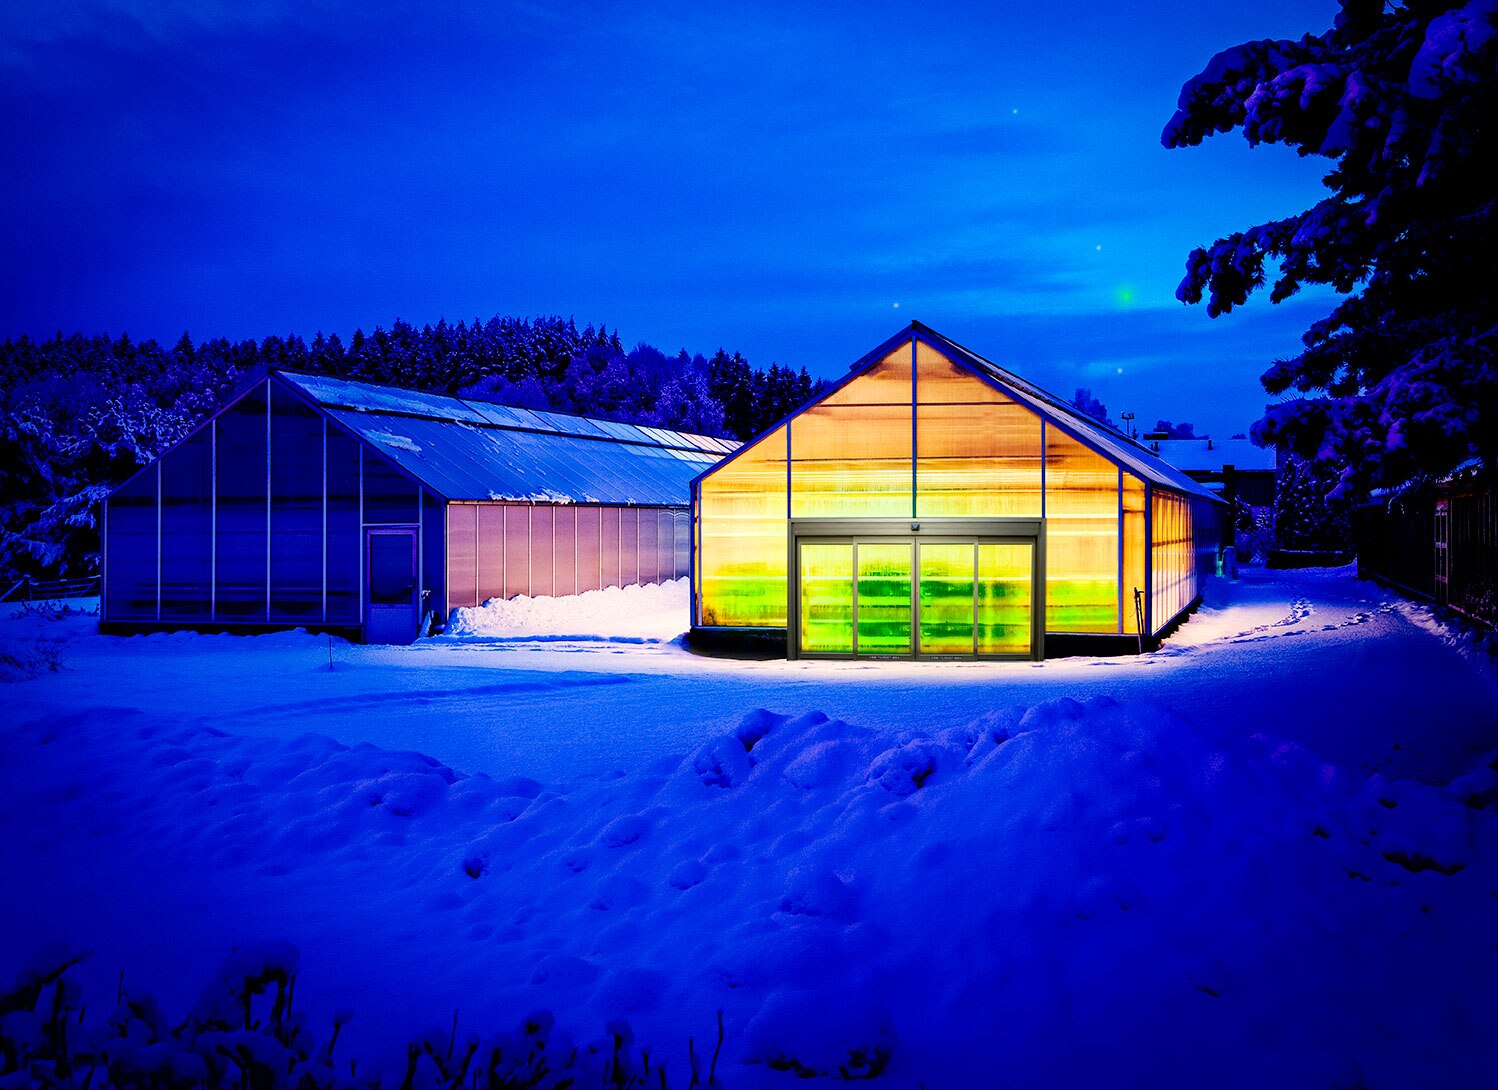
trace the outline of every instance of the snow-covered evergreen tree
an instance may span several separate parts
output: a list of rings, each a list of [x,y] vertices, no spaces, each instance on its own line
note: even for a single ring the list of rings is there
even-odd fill
[[[1206,300],[1210,315],[1224,314],[1265,284],[1267,263],[1279,262],[1270,297],[1281,302],[1305,284],[1328,284],[1348,297],[1304,334],[1304,352],[1270,366],[1262,381],[1269,392],[1293,394],[1254,427],[1254,439],[1340,463],[1339,490],[1446,470],[1473,456],[1498,464],[1498,239],[1498,0],[1477,0],[1464,4],[1343,0],[1333,29],[1299,39],[1249,42],[1218,53],[1181,91],[1179,107],[1161,137],[1168,148],[1194,145],[1211,135],[1239,129],[1251,144],[1280,143],[1330,161],[1327,197],[1305,212],[1231,234],[1191,253],[1177,296],[1188,304]]]

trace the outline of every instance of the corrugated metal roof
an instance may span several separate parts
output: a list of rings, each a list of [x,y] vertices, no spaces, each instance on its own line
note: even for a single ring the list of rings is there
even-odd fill
[[[494,500],[641,505],[686,505],[690,500],[689,482],[738,444],[672,431],[521,408],[280,370],[276,374],[424,484],[449,500]]]
[[[1220,498],[1202,485],[1122,433],[1083,413],[1063,400],[917,322],[911,326],[917,335],[961,364],[992,380],[1043,416],[1056,422],[1075,434],[1080,439],[1144,481],[1188,494],[1222,502]]]

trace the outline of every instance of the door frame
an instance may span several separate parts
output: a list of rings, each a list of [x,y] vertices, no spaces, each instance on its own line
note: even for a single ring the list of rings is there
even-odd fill
[[[789,522],[787,564],[787,658],[929,661],[1041,661],[1044,657],[1045,621],[1045,524],[1043,519],[973,519],[793,519]],[[1031,603],[1031,645],[1028,654],[976,654],[972,655],[922,654],[919,650],[919,545],[922,540],[934,543],[1025,544],[1032,546]],[[832,544],[880,544],[911,543],[911,555],[911,652],[901,655],[864,655],[836,652],[803,652],[799,649],[801,600],[799,552],[802,541]],[[855,561],[854,623],[856,632],[857,573]]]
[[[410,536],[412,541],[413,589],[413,602],[412,606],[415,622],[410,642],[419,637],[423,626],[422,599],[423,595],[421,561],[421,532],[418,524],[368,524],[363,527],[364,540],[363,545],[361,591],[362,632],[364,640],[368,643],[373,610],[379,608],[371,600],[372,539],[378,536]]]

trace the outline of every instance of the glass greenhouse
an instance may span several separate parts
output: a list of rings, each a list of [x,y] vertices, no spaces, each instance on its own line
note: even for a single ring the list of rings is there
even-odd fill
[[[854,365],[849,374],[815,401],[697,477],[692,486],[694,522],[693,638],[737,634],[783,637],[789,657],[1042,658],[1047,644],[1081,646],[1085,637],[1150,642],[1198,602],[1201,576],[1216,567],[1219,499],[1127,437],[917,322]]]
[[[512,595],[559,595],[686,576],[690,567],[689,482],[738,445],[726,440],[274,370],[252,382],[202,427],[110,494],[105,504],[102,627],[107,631],[141,631],[177,627],[251,630],[296,627],[342,631],[373,642],[408,642],[456,608]]]

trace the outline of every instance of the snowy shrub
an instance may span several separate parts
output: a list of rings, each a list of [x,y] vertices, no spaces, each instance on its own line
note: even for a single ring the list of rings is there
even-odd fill
[[[0,642],[0,683],[10,683],[29,680],[43,673],[60,671],[64,664],[64,654],[62,641],[44,637],[35,637],[28,639],[16,639]]]
[[[89,955],[59,950],[41,950],[8,988],[0,989],[0,1088],[49,1087],[95,1090],[134,1087],[175,1090],[374,1090],[385,1085],[453,1090],[481,1086],[495,1090],[563,1090],[568,1087],[639,1088],[670,1085],[664,1068],[652,1065],[650,1050],[636,1047],[628,1023],[610,1020],[602,1038],[583,1046],[573,1045],[545,1011],[526,1017],[516,1029],[484,1040],[474,1035],[459,1036],[456,1013],[449,1027],[424,1030],[409,1040],[401,1079],[386,1079],[356,1058],[344,1058],[336,1049],[342,1029],[353,1017],[353,1011],[334,1011],[325,1038],[316,1033],[294,1003],[299,954],[295,946],[280,941],[236,950],[223,962],[183,1021],[167,1017],[152,996],[126,990],[122,976],[113,1009],[100,1025],[87,1023],[84,992],[67,974]],[[718,1043],[705,1081],[693,1046],[689,1087],[719,1087],[715,1066],[723,1042],[720,1016]]]

